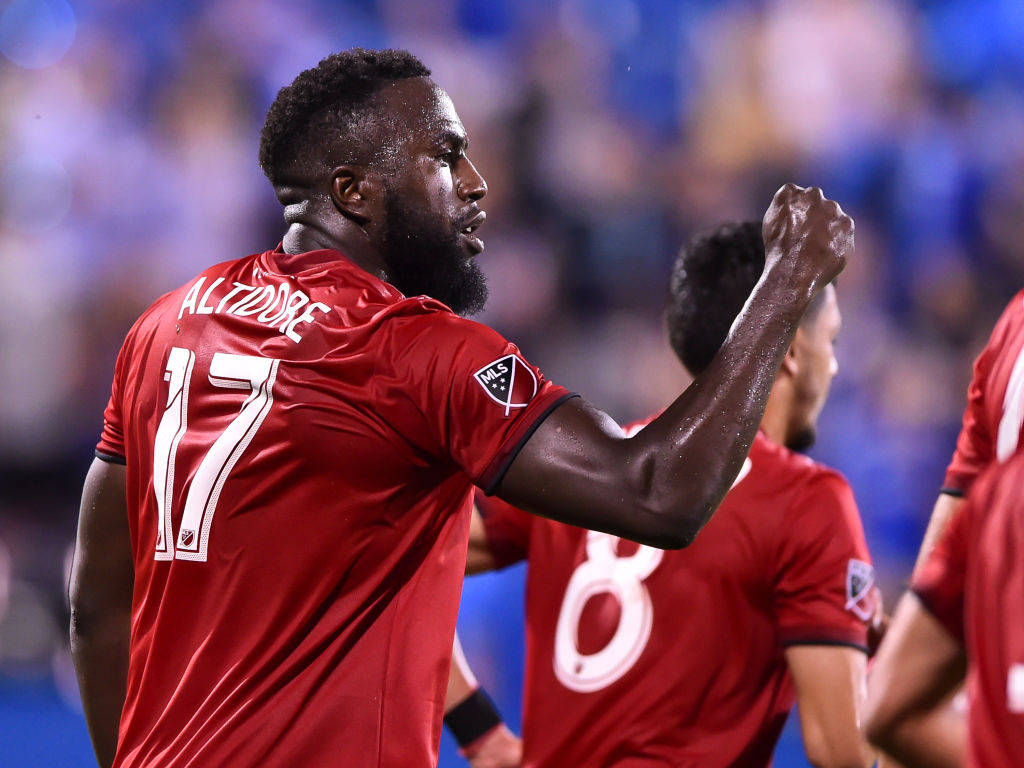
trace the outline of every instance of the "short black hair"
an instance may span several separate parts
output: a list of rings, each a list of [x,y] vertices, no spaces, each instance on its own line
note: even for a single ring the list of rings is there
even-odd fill
[[[259,162],[266,176],[276,186],[300,178],[306,179],[318,169],[326,170],[327,164],[348,162],[359,163],[367,162],[366,147],[355,146],[361,137],[354,129],[360,117],[360,110],[369,105],[374,94],[388,84],[401,79],[430,76],[430,70],[417,58],[407,51],[394,49],[376,50],[354,48],[325,57],[317,66],[302,72],[288,85],[280,89],[267,114],[260,138]],[[328,158],[329,148],[345,144],[346,134],[351,140],[343,150],[348,157]]]
[[[694,235],[680,253],[672,269],[665,316],[671,347],[690,374],[697,375],[709,365],[725,340],[733,323],[762,275],[766,260],[761,221],[728,222]],[[808,308],[805,319],[809,319],[823,303],[816,299]]]

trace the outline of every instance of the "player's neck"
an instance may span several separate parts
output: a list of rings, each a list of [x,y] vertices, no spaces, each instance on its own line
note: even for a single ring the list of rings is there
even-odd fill
[[[768,439],[779,445],[784,445],[789,417],[788,399],[785,392],[780,391],[779,381],[777,382],[769,397],[761,423],[760,429]]]
[[[282,239],[282,249],[289,254],[297,254],[326,249],[335,250],[362,269],[380,278],[384,275],[383,263],[379,255],[370,245],[365,235],[361,230],[357,233],[347,231],[331,232],[324,228],[300,222],[293,222]]]

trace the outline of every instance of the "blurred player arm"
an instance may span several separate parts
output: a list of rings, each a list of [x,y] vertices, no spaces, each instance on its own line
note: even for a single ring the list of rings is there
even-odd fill
[[[473,768],[518,768],[522,760],[522,741],[507,728],[489,698],[480,687],[464,655],[457,635],[454,641],[445,705],[445,723],[459,744],[461,753]]]
[[[469,544],[468,548],[466,568],[465,573],[469,575],[495,570],[500,567],[499,563],[489,544],[485,524],[478,507],[474,504],[471,518]],[[456,650],[459,650],[458,641],[456,637]],[[453,670],[455,666],[455,659],[453,655]]]
[[[104,767],[112,765],[116,750],[119,722],[126,695],[132,594],[134,571],[129,531],[125,484],[126,466],[95,459],[86,477],[80,509],[77,539],[69,589],[71,611],[70,640],[86,720],[99,764]]]
[[[951,699],[965,675],[966,661],[963,647],[913,593],[908,593],[901,600],[889,631],[871,672],[865,722],[865,732],[871,742],[908,768],[927,766],[938,768],[959,768],[965,764],[966,726],[963,715],[954,709]]]
[[[853,245],[853,222],[836,203],[825,199],[820,190],[785,186],[776,195],[763,221],[767,256],[765,271],[712,363],[675,402],[638,434],[627,439],[610,417],[577,399],[565,402],[547,417],[519,452],[496,489],[498,496],[526,510],[574,525],[599,530],[667,550],[687,546],[707,522],[736,477],[760,423],[769,393],[800,319],[813,296],[839,274]]]
[[[836,645],[793,645],[786,648],[785,656],[796,687],[798,707],[805,751],[809,762],[817,768],[865,768],[873,764],[874,758],[860,731],[860,716],[866,693],[865,679],[866,657],[862,650]]]
[[[963,503],[963,497],[945,492],[941,492],[936,501],[918,554],[914,569],[915,571],[919,569],[932,551],[951,520],[957,513]]]

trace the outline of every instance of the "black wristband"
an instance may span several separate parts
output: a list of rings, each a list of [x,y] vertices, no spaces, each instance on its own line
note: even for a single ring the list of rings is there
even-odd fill
[[[457,741],[460,748],[464,748],[495,727],[503,722],[492,701],[482,688],[477,688],[472,694],[444,715],[444,723]]]

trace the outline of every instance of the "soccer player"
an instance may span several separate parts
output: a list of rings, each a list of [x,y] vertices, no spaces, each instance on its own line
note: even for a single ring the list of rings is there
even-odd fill
[[[866,727],[872,741],[908,768],[1012,768],[1020,765],[1024,736],[1024,525],[1024,452],[1018,452],[1006,463],[995,462],[977,480],[968,497],[913,578],[911,594],[903,598],[872,673]],[[968,716],[965,730],[963,715],[949,706],[949,699],[966,677]]]
[[[1013,646],[1022,608],[1019,595],[999,591],[983,595],[979,589],[1002,589],[1003,580],[1012,580],[1016,564],[1004,548],[1024,545],[1008,519],[1010,501],[1007,479],[1013,470],[991,470],[1002,479],[992,479],[975,503],[964,505],[963,498],[986,468],[1008,460],[1019,450],[1024,422],[1024,290],[1006,306],[975,366],[958,442],[920,552],[910,592],[902,598],[893,621],[892,636],[886,643],[871,677],[870,732],[874,743],[909,765],[962,765],[969,750],[972,765],[1010,765],[1014,750],[1000,752],[1011,733],[1021,740],[1020,722],[1007,721],[1006,707],[998,707],[999,685],[1008,692],[1012,682],[1005,654]],[[963,679],[965,658],[971,659],[967,693],[971,703],[969,724],[951,700],[958,684]],[[994,593],[1002,597],[1001,609],[1014,611],[1012,621],[1000,610],[979,610]],[[997,545],[982,542],[995,531],[1006,537]]]
[[[840,474],[797,453],[813,444],[818,417],[837,368],[832,346],[841,322],[834,286],[827,287],[812,304],[785,356],[750,455],[714,517],[689,549],[669,552],[524,513],[499,500],[481,498],[470,541],[467,571],[489,570],[525,559],[528,563],[526,602],[527,635],[523,725],[524,765],[533,768],[564,766],[767,766],[794,699],[798,702],[806,753],[815,766],[869,766],[871,758],[859,730],[859,709],[863,695],[869,623],[877,608],[872,567],[851,488]],[[760,275],[766,256],[758,223],[728,224],[692,239],[673,267],[667,321],[671,345],[684,366],[697,377],[711,364]],[[456,705],[445,720],[470,732],[461,738],[467,757],[488,756],[510,741],[506,731],[474,729],[467,705]],[[487,723],[486,703],[475,693],[461,697],[482,713],[474,719]],[[451,686],[470,692],[453,664]]]
[[[955,516],[963,497],[979,474],[994,460],[1004,461],[1014,454],[1019,444],[1024,420],[1024,296],[1023,290],[1010,301],[997,323],[986,346],[974,363],[974,374],[968,390],[968,400],[957,445],[929,522],[916,565],[920,567],[950,521]]]
[[[102,766],[135,767],[428,766],[436,762],[444,694],[466,552],[473,483],[532,511],[664,547],[685,547],[705,524],[743,463],[780,362],[809,303],[840,271],[853,242],[853,221],[817,190],[788,185],[777,193],[764,222],[769,254],[763,274],[723,349],[702,377],[641,434],[628,440],[607,416],[550,382],[499,334],[458,315],[480,308],[487,293],[477,263],[486,183],[466,154],[468,138],[450,99],[408,52],[354,50],[328,57],[279,92],[266,117],[259,159],[282,205],[287,229],[278,248],[215,265],[156,301],[130,329],[117,361],[97,457],[85,482],[71,586],[72,646],[89,729]]]

